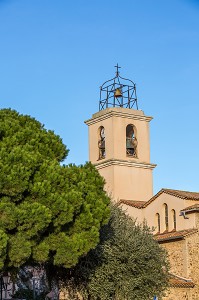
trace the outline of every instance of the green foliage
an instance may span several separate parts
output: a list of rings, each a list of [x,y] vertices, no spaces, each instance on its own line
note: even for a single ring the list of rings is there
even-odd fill
[[[0,235],[0,269],[17,268],[25,264],[39,263],[61,265],[67,268],[75,265],[80,257],[96,246],[99,240],[99,232],[101,225],[107,223],[109,216],[109,200],[103,189],[104,181],[93,166],[89,162],[81,166],[70,165],[66,166],[59,164],[67,157],[68,151],[59,136],[55,135],[53,131],[46,130],[43,125],[29,116],[23,116],[10,109],[2,109],[0,113]]]
[[[101,237],[100,242],[96,248],[90,251],[88,255],[80,260],[79,264],[69,272],[62,278],[63,285],[70,293],[71,299],[76,299],[77,292],[82,294],[84,299],[95,300],[123,299],[128,300],[144,300],[153,299],[154,295],[161,297],[168,283],[168,264],[166,254],[154,240],[151,232],[146,225],[138,225],[120,209],[116,207],[112,207],[112,211],[111,218],[108,224],[102,227],[101,232]]]

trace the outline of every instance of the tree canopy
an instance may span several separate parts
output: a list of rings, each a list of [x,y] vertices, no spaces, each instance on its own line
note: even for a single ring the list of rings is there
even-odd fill
[[[89,163],[80,166],[59,164],[66,158],[68,151],[61,138],[52,131],[46,130],[42,124],[30,116],[22,115],[11,109],[1,109],[0,114],[0,269],[16,268],[32,262],[39,263],[47,263],[68,268],[75,265],[80,257],[96,246],[99,240],[99,228],[109,220],[109,199],[103,190],[104,181],[93,166]]]
[[[129,300],[144,300],[153,299],[154,295],[161,297],[168,284],[168,265],[166,253],[153,238],[151,231],[145,224],[141,225],[137,224],[119,208],[113,205],[109,224],[102,227],[100,242],[95,249],[90,251],[87,256],[83,257],[77,265],[69,273],[63,272],[64,277],[62,278],[63,286],[68,292],[71,298],[69,299],[82,299],[77,296],[82,295],[84,299],[95,300],[118,300],[122,299]]]

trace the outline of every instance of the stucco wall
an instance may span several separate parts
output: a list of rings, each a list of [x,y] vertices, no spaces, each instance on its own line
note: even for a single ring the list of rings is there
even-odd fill
[[[159,213],[160,217],[160,231],[161,233],[166,230],[165,221],[165,213],[164,204],[166,203],[168,207],[168,216],[169,226],[168,231],[172,231],[174,228],[174,224],[173,219],[172,210],[175,210],[176,214],[176,231],[193,228],[199,226],[199,217],[196,218],[196,214],[187,214],[185,219],[180,213],[180,209],[181,210],[196,203],[194,201],[182,199],[165,193],[161,193],[156,199],[143,209],[142,208],[142,213],[143,219],[146,219],[148,226],[156,228],[155,232],[158,232],[156,214]],[[136,218],[140,216],[140,209],[134,208],[132,217]],[[131,210],[129,210],[129,214],[131,215]],[[138,200],[143,200],[142,198]]]
[[[182,230],[191,228],[195,227],[195,220],[192,214],[188,215],[189,219],[184,219],[184,217],[180,215],[180,211],[190,205],[190,201],[179,198],[165,193],[163,193],[158,197],[149,205],[144,209],[144,216],[148,222],[149,227],[150,226],[156,226],[157,228],[157,224],[155,224],[155,214],[158,213],[160,214],[161,230],[161,232],[164,232],[166,228],[165,227],[165,216],[164,203],[166,203],[168,207],[169,227],[169,231],[173,230],[173,225],[172,210],[174,209],[176,213],[176,230]]]

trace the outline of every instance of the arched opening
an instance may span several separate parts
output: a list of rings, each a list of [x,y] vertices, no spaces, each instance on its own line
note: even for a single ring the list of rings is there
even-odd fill
[[[160,233],[160,214],[158,213],[156,213],[156,224],[157,232]]]
[[[173,222],[172,226],[173,224],[173,230],[176,230],[176,212],[173,208],[171,212],[172,212],[172,224]]]
[[[165,229],[167,232],[169,228],[168,219],[168,206],[165,202],[164,204],[164,208],[165,218]]]
[[[128,126],[127,124],[126,131],[126,152],[127,156],[130,156],[138,158],[137,157],[137,144],[138,144],[136,136],[136,129],[134,125],[129,124]]]
[[[106,155],[105,148],[105,130],[103,126],[100,126],[98,130],[98,140],[99,156],[99,160],[102,159],[104,159]]]

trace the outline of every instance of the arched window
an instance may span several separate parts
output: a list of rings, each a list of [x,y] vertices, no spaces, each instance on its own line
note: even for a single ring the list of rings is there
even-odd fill
[[[126,152],[127,156],[130,156],[138,158],[137,157],[137,144],[138,144],[136,136],[136,129],[134,125],[129,124],[128,126],[127,124],[126,131]]]
[[[173,225],[173,229],[176,230],[176,212],[173,208],[172,211],[172,217]]]
[[[156,222],[157,232],[160,232],[160,214],[158,213],[156,213]]]
[[[103,126],[100,126],[98,130],[98,141],[99,155],[99,159],[101,159],[105,158],[106,154],[105,151],[105,130]]]
[[[168,227],[168,206],[165,202],[164,206],[165,214],[165,228],[168,232],[169,225]]]

